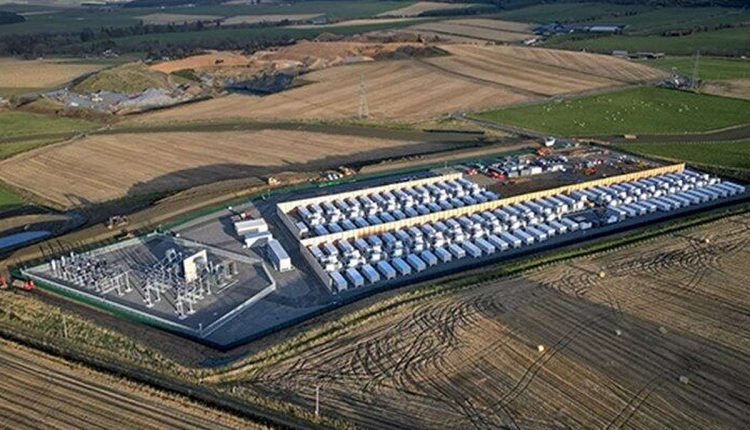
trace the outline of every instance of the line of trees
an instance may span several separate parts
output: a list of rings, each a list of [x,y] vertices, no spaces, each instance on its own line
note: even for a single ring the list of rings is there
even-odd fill
[[[233,26],[222,26],[217,22],[199,22],[176,25],[151,25],[137,24],[132,26],[116,27],[86,28],[79,32],[14,34],[0,36],[0,56],[15,56],[27,58],[54,55],[75,55],[98,54],[110,49],[118,49],[124,52],[134,50],[146,52],[153,51],[154,55],[181,56],[202,48],[207,49],[228,49],[251,50],[268,47],[274,43],[284,43],[284,39],[261,36],[255,36],[251,39],[221,38],[207,38],[201,41],[193,40],[182,42],[161,43],[157,37],[147,39],[135,46],[123,47],[116,42],[118,38],[137,36],[207,31],[219,28],[225,29],[271,27],[277,25],[272,23],[244,24]]]

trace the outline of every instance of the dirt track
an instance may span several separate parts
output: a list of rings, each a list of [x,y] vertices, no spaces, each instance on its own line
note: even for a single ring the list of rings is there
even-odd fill
[[[5,341],[0,341],[0,429],[158,429],[223,429],[258,428],[262,427],[200,405],[183,398],[166,395],[132,383],[76,366]]]
[[[749,428],[747,405],[750,401],[750,343],[750,292],[747,288],[750,252],[750,215],[739,215],[663,237],[635,246],[540,269],[516,278],[484,284],[399,309],[283,361],[259,370],[238,385],[250,393],[290,400],[308,409],[313,403],[315,384],[321,385],[322,413],[330,417],[342,417],[371,428],[496,428],[529,429],[572,428],[578,429]]]

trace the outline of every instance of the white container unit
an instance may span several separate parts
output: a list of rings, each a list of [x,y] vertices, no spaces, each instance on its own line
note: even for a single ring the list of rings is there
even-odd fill
[[[293,268],[290,257],[289,256],[279,241],[275,239],[273,239],[268,242],[268,257],[271,263],[275,268],[278,271],[282,272],[292,270]]]
[[[415,254],[409,254],[406,258],[407,263],[415,270],[419,272],[426,270],[427,266],[427,264]]]
[[[438,257],[442,263],[446,263],[452,260],[453,256],[452,255],[449,251],[444,248],[437,248],[433,251],[436,257]]]
[[[497,236],[493,234],[494,235],[489,235],[486,240],[495,247],[496,251],[503,251],[509,248],[511,246],[507,242],[501,239]]]
[[[473,258],[477,258],[481,256],[482,252],[480,248],[468,241],[465,242],[461,244],[466,253]]]
[[[357,269],[353,268],[348,268],[345,272],[345,276],[348,281],[352,287],[356,288],[364,286],[364,279]]]
[[[405,276],[411,274],[412,271],[410,266],[403,259],[399,257],[400,258],[394,258],[391,263],[394,268],[400,276]]]
[[[361,272],[363,276],[369,284],[373,284],[380,281],[380,276],[376,269],[370,264],[366,264],[361,267]]]
[[[433,266],[438,264],[438,258],[434,253],[429,250],[426,250],[420,254],[420,259],[424,261],[428,266]]]
[[[517,237],[521,240],[523,244],[529,245],[534,243],[535,239],[535,238],[526,232],[522,230],[516,230],[512,232],[512,235]]]
[[[393,266],[386,261],[381,261],[377,263],[377,268],[378,272],[382,275],[384,279],[389,280],[394,279],[397,275],[397,273]]]
[[[449,246],[448,251],[452,254],[454,258],[458,259],[463,258],[466,256],[466,252],[462,247],[455,243],[454,243]]]
[[[514,248],[518,248],[518,247],[522,246],[523,242],[522,238],[518,237],[513,234],[509,232],[502,232],[499,237],[504,241]]]
[[[263,232],[258,232],[247,234],[244,239],[245,246],[249,248],[256,246],[262,246],[266,244],[273,239],[272,235],[268,230]]]
[[[234,224],[236,234],[239,236],[250,233],[255,233],[268,231],[268,226],[264,219],[251,219],[249,220],[244,220],[236,222]]]
[[[334,289],[338,292],[344,291],[348,288],[348,284],[345,278],[338,272],[331,272],[330,276],[332,280],[332,285]]]
[[[475,246],[479,248],[483,254],[488,255],[492,254],[496,252],[496,248],[491,243],[486,240],[482,239],[476,239],[474,242]]]

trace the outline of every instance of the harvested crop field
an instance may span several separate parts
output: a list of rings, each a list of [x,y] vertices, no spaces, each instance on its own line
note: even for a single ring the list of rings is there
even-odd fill
[[[303,21],[315,18],[322,14],[268,14],[266,15],[247,15],[233,16],[225,19],[222,23],[224,25],[252,24],[265,23],[278,23],[284,21]]]
[[[136,429],[258,429],[262,427],[218,411],[213,410],[181,397],[169,395],[61,360],[5,341],[0,341],[0,390],[3,394],[0,403],[0,421],[4,427],[18,430],[51,428],[62,429],[101,428]]]
[[[701,92],[714,95],[750,100],[750,79],[738,79],[740,80],[717,81],[704,84],[701,88]]]
[[[421,1],[405,7],[381,13],[377,16],[409,17],[418,16],[423,13],[441,10],[448,10],[463,9],[475,6],[475,4],[463,3],[444,3],[425,1]]]
[[[358,19],[346,20],[329,24],[307,24],[290,26],[289,28],[306,29],[322,28],[341,27],[366,26],[372,25],[396,23],[421,20],[418,18],[372,18],[370,19]]]
[[[471,39],[482,42],[516,42],[535,37],[529,25],[521,23],[488,19],[459,19],[457,20],[448,20],[439,22],[415,25],[408,29],[414,30],[421,34],[438,36],[444,38],[451,39],[455,37],[461,39]]]
[[[441,47],[454,55],[392,61],[381,61],[329,68],[304,75],[308,85],[262,97],[256,97],[237,94],[153,113],[140,118],[146,122],[180,121],[196,118],[217,119],[229,117],[278,120],[299,119],[340,119],[357,117],[359,111],[361,82],[364,83],[371,119],[409,121],[429,119],[457,111],[476,111],[494,107],[510,105],[555,95],[595,89],[621,86],[636,81],[647,80],[666,75],[663,71],[609,56],[501,46],[446,45]],[[290,48],[304,54],[304,43]],[[291,51],[283,54],[292,60]],[[317,47],[323,51],[326,43]]]
[[[221,19],[221,16],[211,15],[197,15],[179,14],[156,13],[137,17],[142,20],[144,24],[151,25],[158,25],[179,24],[210,21]]]
[[[299,131],[262,130],[237,132],[167,132],[97,135],[24,153],[0,163],[0,179],[63,206],[71,206],[109,200],[125,196],[176,190],[227,179],[242,178],[272,174],[288,171],[313,171],[355,162],[400,156],[449,148],[445,145],[375,138]]]
[[[106,65],[81,63],[62,60],[23,60],[7,58],[0,58],[0,89],[22,89],[31,91],[50,88],[62,85],[83,75],[102,69]]]
[[[750,329],[747,261],[750,257],[750,214],[738,215],[628,247],[538,269],[519,276],[481,284],[410,302],[301,348],[288,357],[264,363],[245,375],[233,374],[239,392],[293,402],[308,410],[314,403],[315,387],[320,384],[321,414],[327,417],[344,418],[366,428],[395,428],[456,429],[477,428],[540,429],[563,428],[588,429],[722,429],[750,427],[747,405],[750,401]]]

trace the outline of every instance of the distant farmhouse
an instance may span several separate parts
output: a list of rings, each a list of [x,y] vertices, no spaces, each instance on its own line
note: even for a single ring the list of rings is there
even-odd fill
[[[611,52],[613,56],[622,58],[637,59],[649,60],[662,58],[666,55],[661,52],[642,51],[631,53],[624,50],[615,50]]]
[[[536,35],[549,36],[560,34],[581,33],[621,34],[626,27],[625,25],[578,25],[568,24],[553,23],[549,24],[541,25],[533,29]]]

